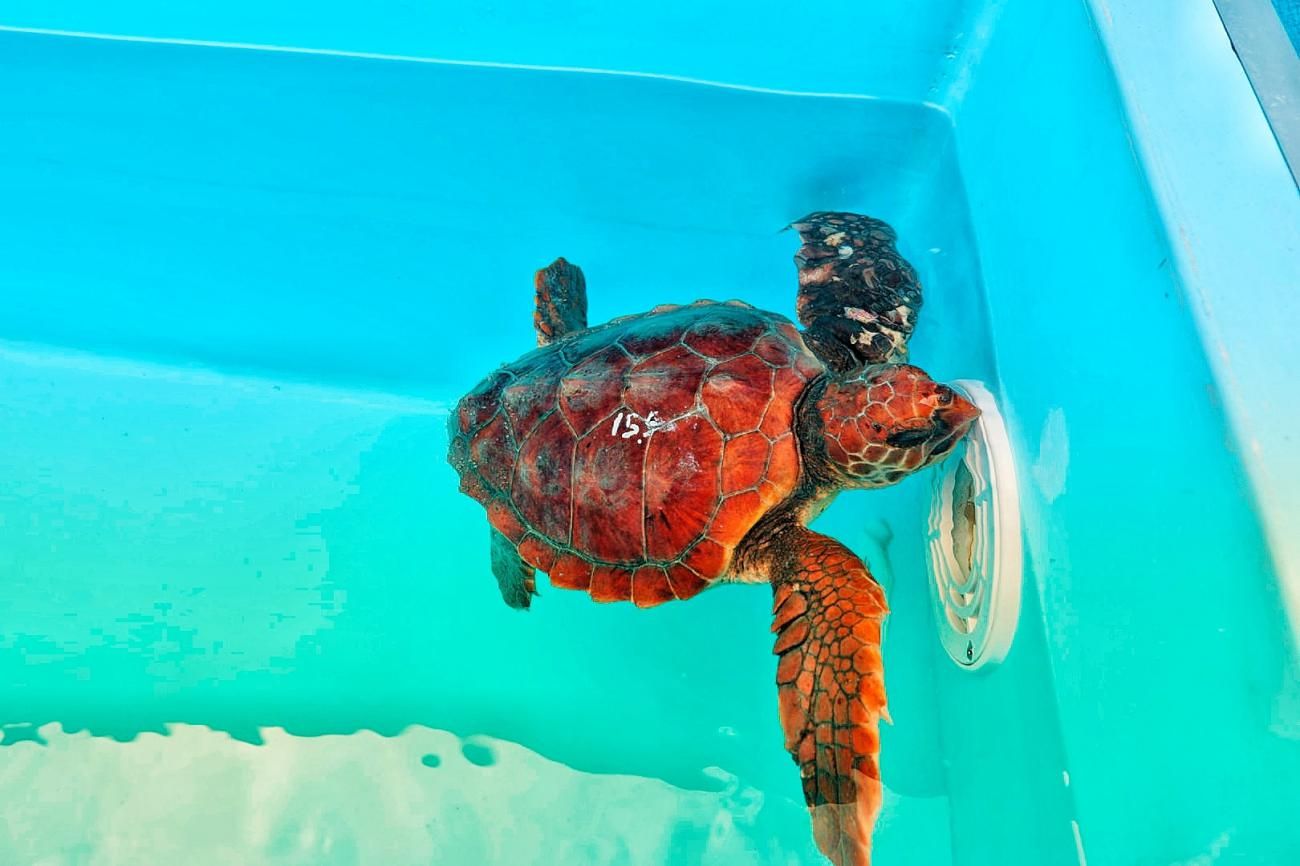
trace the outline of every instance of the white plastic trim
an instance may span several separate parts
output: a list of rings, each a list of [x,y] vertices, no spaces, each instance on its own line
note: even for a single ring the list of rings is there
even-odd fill
[[[1018,486],[1013,456],[1005,426],[992,394],[979,382],[959,379],[953,386],[981,409],[981,415],[961,446],[934,472],[932,500],[927,523],[927,551],[937,627],[942,645],[956,664],[971,671],[1003,660],[1011,648],[1019,616],[1023,563]],[[958,550],[955,531],[969,531],[969,556]]]

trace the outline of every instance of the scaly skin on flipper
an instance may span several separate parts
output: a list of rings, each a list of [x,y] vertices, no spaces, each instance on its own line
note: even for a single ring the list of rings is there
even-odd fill
[[[794,256],[799,270],[798,315],[805,327],[804,338],[810,349],[835,373],[852,373],[867,365],[903,361],[923,297],[915,270],[895,248],[896,234],[888,224],[870,217],[844,212],[815,212],[793,223],[804,244]]]
[[[869,866],[871,861],[871,830],[881,806],[879,719],[886,718],[884,676],[880,660],[880,629],[888,612],[883,590],[855,555],[841,543],[796,524],[777,531],[771,542],[772,629],[776,634],[776,681],[786,748],[800,768],[805,800],[813,817],[813,834],[820,849],[837,866]]]
[[[545,346],[569,333],[585,329],[587,325],[587,301],[585,277],[581,269],[560,257],[547,267],[537,271],[535,277],[535,310],[534,319],[538,346]]]
[[[777,671],[779,710],[787,749],[798,764],[818,846],[836,866],[870,866],[870,837],[882,800],[878,723],[887,716],[880,645],[882,624],[888,610],[883,592],[860,559],[839,542],[792,522],[784,522],[755,542],[762,550],[774,591],[772,631],[777,635],[773,651],[779,656]]]
[[[531,597],[537,595],[535,580],[535,569],[520,557],[514,544],[497,530],[490,527],[490,559],[492,571],[497,580],[504,601],[512,608],[527,610],[531,603]]]

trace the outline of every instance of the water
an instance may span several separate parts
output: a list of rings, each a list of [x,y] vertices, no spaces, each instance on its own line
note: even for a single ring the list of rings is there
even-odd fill
[[[734,586],[651,611],[594,605],[582,594],[547,590],[527,616],[505,608],[488,570],[482,509],[455,492],[455,477],[443,461],[445,403],[13,348],[4,351],[5,441],[29,443],[0,461],[11,486],[3,502],[6,572],[10,577],[1,665],[6,722],[58,723],[64,728],[9,728],[3,785],[48,779],[54,804],[88,801],[104,826],[152,820],[160,800],[117,801],[115,789],[164,787],[171,807],[197,809],[211,797],[236,800],[317,839],[298,852],[328,863],[369,862],[396,822],[416,853],[432,845],[447,862],[554,862],[496,845],[495,813],[505,802],[520,825],[550,827],[548,839],[595,840],[590,862],[698,862],[700,850],[730,852],[722,862],[813,862],[799,789],[776,724],[767,592]],[[432,830],[401,821],[281,816],[291,788],[308,787],[338,810],[369,786],[419,790]],[[914,741],[932,731],[920,709],[887,760],[900,787],[935,761],[930,745]],[[11,862],[37,862],[40,843],[65,846],[54,811],[21,819]],[[895,803],[900,841],[932,836],[944,819],[941,798]],[[464,746],[449,733],[488,735],[511,759],[509,774],[455,759]],[[608,804],[605,820],[565,837],[576,804],[552,793],[564,786]],[[165,732],[173,721],[206,725],[266,749],[241,749],[224,736],[188,729],[175,751],[140,732]],[[904,659],[892,667],[895,715],[923,699]],[[249,829],[239,862],[282,862],[271,839]],[[299,739],[369,729],[389,737],[417,724],[391,744],[370,735],[318,742]],[[145,849],[164,863],[166,849],[110,848],[89,862],[113,862]],[[157,844],[182,845],[190,831],[184,821],[167,823]],[[493,808],[460,817],[452,791]],[[426,752],[444,757],[435,774],[419,762]],[[78,824],[91,848],[109,840]],[[264,803],[254,797],[264,784],[277,793]],[[455,846],[437,827],[457,824]]]
[[[593,323],[660,303],[733,297],[792,315],[795,238],[779,228],[810,209],[847,208],[889,219],[928,289],[913,356],[935,376],[1000,382],[1026,477],[1028,577],[1017,646],[1001,669],[971,677],[945,660],[933,630],[921,542],[928,478],[841,498],[816,525],[863,554],[891,593],[885,660],[894,725],[882,733],[886,802],[875,840],[878,864],[1077,863],[1086,842],[1092,863],[1197,863],[1296,850],[1282,825],[1296,728],[1263,549],[1205,390],[1202,350],[1177,303],[1113,96],[1079,21],[1009,12],[955,130],[946,114],[918,102],[785,95],[651,79],[0,34],[0,182],[9,215],[0,234],[0,575],[0,791],[13,792],[0,833],[0,864],[672,864],[821,864],[777,721],[767,589],[729,586],[645,612],[546,587],[528,615],[506,609],[488,567],[485,519],[445,463],[447,408],[488,370],[531,347],[531,272],[561,253],[587,270]],[[1115,475],[1127,428],[1109,421],[1109,401],[1132,388],[1133,372],[1096,340],[1092,271],[1076,265],[1079,236],[1093,237],[1151,346],[1140,380],[1170,401],[1189,431],[1183,449],[1156,449]],[[1060,77],[1079,76],[1077,130],[1022,80],[1024,37],[1064,30]],[[1210,605],[1165,591],[1166,567],[1206,593],[1232,575],[1239,590]],[[1197,467],[1213,534],[1167,509],[1193,494],[1185,468]],[[1154,401],[1125,404],[1144,431],[1169,421]],[[1198,670],[1227,695],[1217,713]],[[1188,637],[1205,650],[1186,666]]]
[[[42,810],[22,813],[0,841],[3,862],[170,863],[170,851],[249,863],[818,863],[797,777],[778,730],[767,589],[732,586],[649,611],[595,605],[583,594],[547,590],[528,615],[504,607],[488,567],[486,521],[445,462],[447,408],[489,369],[531,348],[531,271],[563,253],[588,273],[593,323],[663,302],[734,296],[792,315],[796,237],[781,226],[814,208],[856,208],[891,220],[928,283],[933,308],[967,310],[966,326],[928,314],[917,344],[935,375],[988,374],[985,339],[941,351],[948,329],[981,329],[976,276],[944,119],[930,110],[880,100],[793,97],[641,79],[6,36],[7,103],[22,134],[5,138],[4,181],[26,216],[5,237],[5,285],[18,295],[0,360],[7,409],[0,424],[0,540],[8,590],[0,627],[5,784],[41,792]],[[876,849],[885,862],[931,864],[950,860],[947,809],[932,709],[933,656],[924,583],[911,573],[894,594],[888,663],[895,730],[886,734],[884,764],[890,787]],[[909,507],[894,524],[868,517],[848,500],[822,524],[870,558],[889,584],[888,538],[920,529],[919,509]],[[205,846],[202,814],[216,800],[236,827]]]

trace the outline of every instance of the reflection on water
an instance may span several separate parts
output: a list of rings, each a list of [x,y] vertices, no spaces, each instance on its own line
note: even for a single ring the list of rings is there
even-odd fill
[[[0,862],[11,864],[126,866],[183,863],[193,866],[392,864],[589,864],[737,866],[813,862],[797,842],[774,838],[759,822],[765,795],[721,770],[713,772],[719,791],[694,791],[640,776],[584,774],[510,742],[488,738],[461,739],[448,732],[415,726],[389,739],[367,731],[345,736],[297,737],[275,728],[262,730],[263,745],[255,746],[202,726],[171,726],[169,735],[143,734],[127,744],[47,725],[38,734],[48,745],[25,741],[0,750],[0,790],[25,793],[9,801],[0,831]]]

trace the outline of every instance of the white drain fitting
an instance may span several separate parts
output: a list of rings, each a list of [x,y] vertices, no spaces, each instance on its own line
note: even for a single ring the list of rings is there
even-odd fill
[[[957,665],[972,670],[1002,661],[1012,645],[1019,614],[1022,579],[1021,527],[1016,473],[1005,425],[991,393],[979,381],[959,380],[952,385],[982,411],[963,443],[934,471],[932,501],[927,526],[927,555],[941,643]]]

